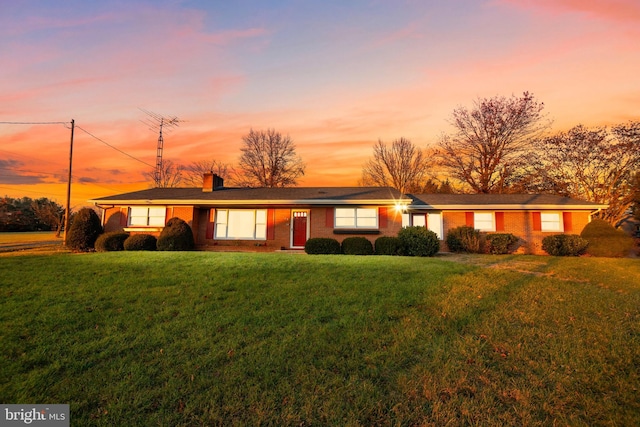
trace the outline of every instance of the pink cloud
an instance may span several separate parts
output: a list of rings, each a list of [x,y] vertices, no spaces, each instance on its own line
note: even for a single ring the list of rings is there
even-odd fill
[[[636,22],[640,21],[640,3],[636,0],[611,0],[607,1],[595,0],[499,0],[498,3],[506,3],[517,7],[521,7],[529,9],[539,9],[549,13],[555,14],[569,12],[574,12],[583,13],[593,18],[621,22]]]

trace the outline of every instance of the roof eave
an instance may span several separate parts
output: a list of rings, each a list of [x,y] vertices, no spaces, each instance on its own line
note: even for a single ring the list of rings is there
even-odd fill
[[[484,204],[479,205],[475,204],[457,204],[451,205],[439,204],[429,205],[419,204],[421,205],[410,204],[407,209],[438,210],[582,210],[605,209],[609,207],[609,205],[603,204],[570,204],[566,205],[556,204]]]

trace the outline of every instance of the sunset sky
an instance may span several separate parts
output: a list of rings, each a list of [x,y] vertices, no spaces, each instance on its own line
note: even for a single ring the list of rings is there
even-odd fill
[[[470,106],[477,97],[508,96],[531,92],[544,104],[556,132],[581,123],[590,126],[616,124],[640,118],[640,0],[431,0],[305,1],[107,0],[99,2],[79,0],[1,1],[0,5],[0,196],[50,198],[64,205],[69,157],[70,121],[75,118],[72,206],[79,207],[91,198],[149,187],[141,172],[153,170],[158,136],[141,121],[148,118],[141,109],[184,120],[164,138],[164,159],[184,164],[206,159],[236,164],[242,137],[251,129],[273,128],[292,137],[307,168],[301,186],[356,185],[374,143],[404,137],[425,148],[451,129],[447,121],[455,107]],[[66,124],[28,125],[7,123],[62,122]]]

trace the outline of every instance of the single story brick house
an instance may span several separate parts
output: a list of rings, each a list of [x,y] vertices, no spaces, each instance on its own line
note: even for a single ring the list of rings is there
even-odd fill
[[[310,237],[330,237],[340,241],[349,236],[363,236],[374,242],[379,236],[395,236],[403,226],[416,225],[429,227],[442,240],[442,249],[446,250],[445,238],[448,230],[463,225],[468,225],[485,232],[512,233],[521,240],[520,253],[542,253],[541,242],[546,235],[561,233],[579,234],[595,212],[608,206],[550,195],[494,194],[458,195],[444,194],[413,194],[405,195],[390,187],[304,187],[282,188],[235,188],[225,187],[222,179],[213,174],[205,174],[202,188],[156,188],[89,200],[103,210],[102,220],[105,231],[123,231],[158,235],[169,218],[180,217],[192,227],[197,247],[221,249],[239,247],[265,250],[302,249]]]
[[[275,250],[286,249],[303,249],[307,240],[312,237],[331,237],[341,241],[348,236],[365,236],[374,241],[379,236],[396,236],[402,225],[402,207],[410,203],[412,199],[389,187],[318,187],[266,188],[234,188],[224,187],[222,179],[212,174],[205,174],[202,188],[156,188],[89,200],[103,210],[103,225],[106,232],[122,230],[134,233],[146,233],[158,235],[169,218],[178,217],[186,221],[192,228],[197,246],[201,248],[251,247]]]

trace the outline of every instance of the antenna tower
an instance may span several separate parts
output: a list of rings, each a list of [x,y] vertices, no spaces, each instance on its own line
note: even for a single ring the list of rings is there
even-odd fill
[[[140,121],[148,126],[151,131],[158,132],[158,137],[156,159],[156,165],[154,175],[155,186],[160,188],[162,179],[163,162],[162,161],[164,140],[163,137],[163,128],[165,133],[166,132],[171,129],[178,126],[181,121],[175,116],[167,117],[141,108],[139,109],[149,116],[147,119]]]

